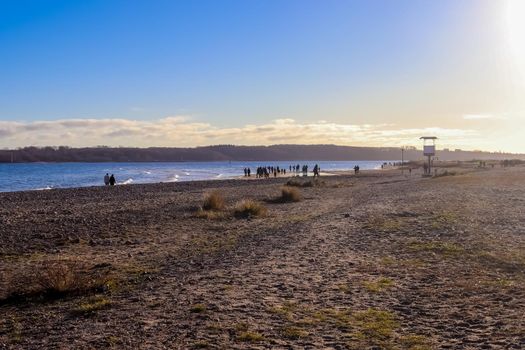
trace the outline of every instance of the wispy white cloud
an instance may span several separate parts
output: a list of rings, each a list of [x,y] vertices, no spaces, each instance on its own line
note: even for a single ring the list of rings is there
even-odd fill
[[[105,119],[78,119],[26,122],[16,122],[0,121],[0,147],[17,147],[31,145],[59,145],[82,146],[104,145],[113,146],[194,146],[225,143],[232,144],[259,145],[281,143],[310,144],[327,144],[375,146],[418,145],[420,136],[429,134],[438,136],[449,144],[465,146],[475,142],[478,136],[475,130],[433,127],[425,128],[398,128],[391,124],[346,124],[323,121],[304,123],[297,122],[293,119],[276,119],[264,124],[249,124],[237,127],[219,127],[208,123],[195,121],[186,116],[173,116],[155,120]]]
[[[501,116],[489,114],[466,114],[462,116],[464,120],[502,120],[507,119],[503,116]]]

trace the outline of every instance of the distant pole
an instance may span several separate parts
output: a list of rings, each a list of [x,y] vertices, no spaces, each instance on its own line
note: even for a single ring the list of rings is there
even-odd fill
[[[402,158],[401,168],[402,170],[402,176],[404,173],[404,147],[401,148]]]

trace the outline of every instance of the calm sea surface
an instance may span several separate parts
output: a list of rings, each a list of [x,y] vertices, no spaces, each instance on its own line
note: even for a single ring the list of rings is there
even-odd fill
[[[310,172],[316,163],[320,165],[321,171],[348,170],[353,169],[354,165],[359,165],[362,170],[380,168],[383,161],[300,161],[251,162],[233,161],[231,162],[163,162],[141,163],[136,162],[126,163],[44,163],[0,164],[0,192],[76,187],[95,186],[103,185],[103,176],[107,173],[115,175],[118,184],[147,183],[224,179],[242,176],[244,167],[250,167],[253,173],[257,166],[277,166],[288,169],[291,164],[308,164]]]

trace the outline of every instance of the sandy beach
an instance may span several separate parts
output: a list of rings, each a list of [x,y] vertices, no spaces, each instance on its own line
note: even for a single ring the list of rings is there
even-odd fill
[[[525,349],[525,167],[499,168],[490,169],[450,168],[447,177],[423,178],[415,171],[410,176],[394,169],[323,177],[316,183],[300,178],[294,184],[301,197],[297,202],[280,202],[281,188],[290,178],[281,178],[252,181],[229,180],[0,193],[0,349],[194,349]],[[236,217],[231,209],[244,199],[254,199],[268,210],[262,216]],[[226,207],[200,216],[204,196],[215,191],[224,198]]]

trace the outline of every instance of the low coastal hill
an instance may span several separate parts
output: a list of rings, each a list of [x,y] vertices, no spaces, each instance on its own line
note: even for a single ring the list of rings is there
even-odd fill
[[[149,148],[111,147],[100,147],[72,148],[63,146],[57,147],[27,147],[14,150],[0,150],[0,163],[49,162],[150,162],[197,161],[277,161],[300,160],[338,161],[353,160],[401,160],[401,149],[397,147],[362,147],[327,145],[286,145],[252,146],[217,145],[211,146],[188,148],[175,148],[153,147]],[[481,160],[525,159],[525,154],[515,154],[495,152],[452,150],[446,150],[436,151],[440,160],[451,161],[480,159]],[[422,151],[412,147],[404,151],[404,160],[420,160],[422,156]]]

